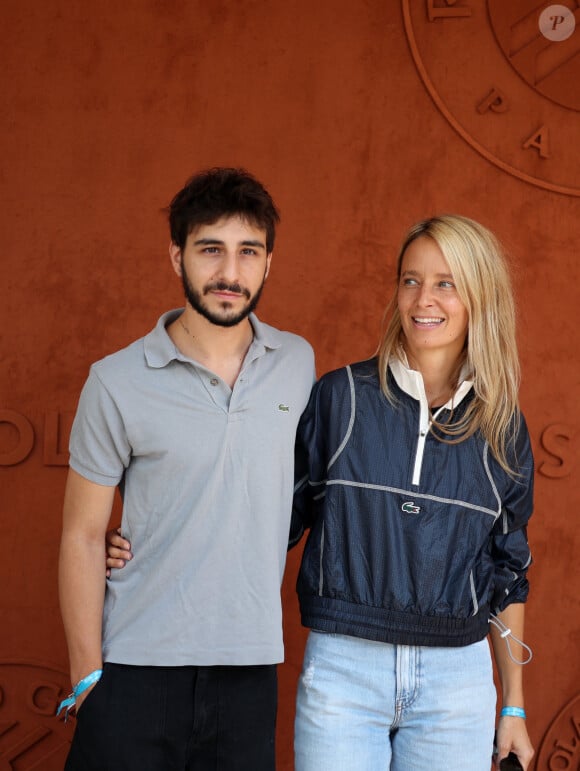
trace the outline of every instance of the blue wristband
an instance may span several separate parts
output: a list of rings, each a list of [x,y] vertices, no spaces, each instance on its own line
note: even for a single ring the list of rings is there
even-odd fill
[[[524,709],[519,707],[506,706],[502,708],[500,715],[501,717],[508,716],[518,717],[526,719],[526,714]]]
[[[82,679],[74,686],[71,694],[59,704],[56,715],[58,717],[63,709],[65,709],[65,723],[68,718],[68,714],[75,704],[77,697],[87,690],[90,686],[99,681],[102,674],[102,669],[92,671],[89,675]]]

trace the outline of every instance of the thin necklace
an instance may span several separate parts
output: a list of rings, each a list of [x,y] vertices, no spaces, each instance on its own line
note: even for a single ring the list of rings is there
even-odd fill
[[[193,335],[185,324],[180,316],[177,320],[180,324],[186,333],[195,341],[196,337]],[[237,358],[242,363],[247,351],[247,347],[241,354],[237,354],[235,358]],[[252,338],[253,340],[253,333]]]
[[[188,328],[179,316],[178,320],[180,324],[186,333],[194,340],[196,339],[194,335],[190,332]]]

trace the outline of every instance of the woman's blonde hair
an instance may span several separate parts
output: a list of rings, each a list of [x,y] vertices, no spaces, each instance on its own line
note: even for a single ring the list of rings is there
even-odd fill
[[[469,321],[464,359],[458,363],[458,371],[465,362],[474,384],[475,396],[462,418],[443,424],[435,423],[436,435],[444,435],[443,441],[460,442],[479,430],[487,441],[493,454],[503,468],[512,473],[507,456],[507,444],[513,439],[519,416],[518,396],[520,373],[515,331],[515,311],[509,273],[501,247],[493,234],[477,222],[458,215],[442,215],[419,222],[410,229],[401,247],[397,263],[397,278],[399,282],[403,257],[410,244],[420,237],[431,238],[440,249],[452,273],[459,297],[467,309]],[[394,397],[388,386],[387,369],[390,356],[399,356],[403,333],[396,291],[386,311],[391,313],[378,349],[380,382],[386,397],[393,403]]]

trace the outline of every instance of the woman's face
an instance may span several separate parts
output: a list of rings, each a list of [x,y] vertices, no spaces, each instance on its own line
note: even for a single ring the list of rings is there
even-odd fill
[[[430,237],[422,236],[412,242],[403,255],[397,298],[404,337],[404,344],[407,354],[415,359],[425,352],[439,350],[444,351],[454,359],[459,359],[465,344],[468,328],[468,313],[458,294],[450,269],[439,247]]]

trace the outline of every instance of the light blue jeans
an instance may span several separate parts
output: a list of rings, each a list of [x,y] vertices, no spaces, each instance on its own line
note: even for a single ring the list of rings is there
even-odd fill
[[[496,698],[488,640],[461,648],[437,648],[390,645],[342,635],[311,632],[306,647],[303,668],[298,687],[295,729],[295,771],[452,771],[457,768],[472,771],[490,771],[493,742]]]

